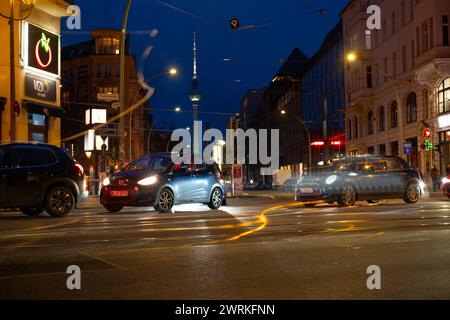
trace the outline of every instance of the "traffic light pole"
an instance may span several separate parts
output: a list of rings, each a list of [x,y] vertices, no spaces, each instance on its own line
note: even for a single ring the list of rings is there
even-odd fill
[[[125,120],[124,116],[126,100],[125,83],[125,53],[126,45],[125,47],[126,35],[126,30],[129,11],[131,6],[132,0],[127,0],[127,4],[124,15],[121,33],[120,46],[120,106],[119,131],[120,137],[119,156],[119,160],[122,166],[124,161],[125,155]]]
[[[14,0],[10,0],[10,22],[9,20],[10,28],[10,102],[10,137],[12,143],[16,140],[16,127],[15,102],[16,98],[15,93],[15,41],[14,18]]]

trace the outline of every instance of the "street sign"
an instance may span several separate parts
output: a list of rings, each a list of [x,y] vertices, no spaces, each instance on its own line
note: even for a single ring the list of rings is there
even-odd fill
[[[412,143],[406,142],[408,143],[404,143],[403,147],[404,149],[404,153],[407,155],[411,155],[413,150],[412,149]]]
[[[430,140],[426,140],[425,143],[425,151],[429,152],[433,150],[433,144]]]
[[[422,137],[425,139],[431,139],[433,135],[432,130],[429,128],[425,128],[422,133]]]
[[[96,134],[103,137],[119,137],[120,135],[118,129],[114,128],[103,127],[96,130]]]
[[[232,31],[238,31],[238,30],[240,26],[239,21],[237,17],[230,19],[230,24]]]

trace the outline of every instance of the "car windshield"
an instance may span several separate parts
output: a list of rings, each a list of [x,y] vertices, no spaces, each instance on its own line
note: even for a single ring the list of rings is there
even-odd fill
[[[166,156],[162,156],[160,157],[155,157],[151,159],[150,166],[149,168],[152,170],[159,171],[163,172],[168,170],[172,165],[173,164],[171,158]]]

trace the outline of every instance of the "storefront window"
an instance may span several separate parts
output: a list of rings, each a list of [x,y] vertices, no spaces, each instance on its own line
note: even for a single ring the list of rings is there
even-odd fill
[[[450,112],[450,78],[446,78],[439,87],[438,90],[438,102],[439,114]]]
[[[48,142],[48,117],[45,115],[30,113],[28,114],[29,124],[29,140],[32,141],[44,143]]]
[[[450,174],[450,129],[449,131],[441,132],[439,134],[439,143],[441,154],[441,166],[442,174]]]

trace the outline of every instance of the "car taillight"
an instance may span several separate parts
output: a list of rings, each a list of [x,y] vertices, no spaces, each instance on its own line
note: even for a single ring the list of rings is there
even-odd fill
[[[78,175],[82,176],[84,173],[84,169],[82,165],[78,163],[74,163],[76,164],[74,165],[77,171]]]

